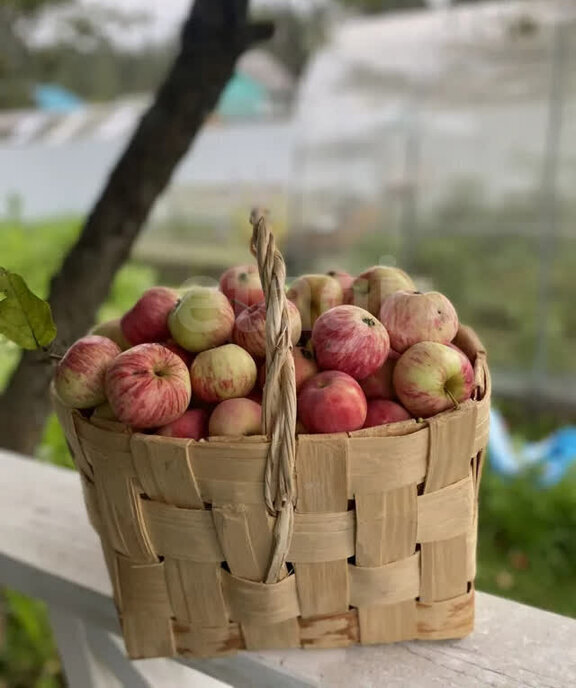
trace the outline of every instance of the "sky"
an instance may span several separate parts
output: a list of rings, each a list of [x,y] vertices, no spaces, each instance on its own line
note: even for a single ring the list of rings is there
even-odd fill
[[[185,16],[190,4],[191,0],[97,0],[79,0],[84,5],[94,5],[115,7],[121,9],[145,12],[151,16],[152,20],[148,26],[142,29],[143,34],[142,41],[155,40],[161,40],[173,34]],[[280,6],[292,6],[297,9],[302,9],[312,4],[312,0],[251,0],[251,6],[256,8]]]
[[[111,6],[121,9],[145,12],[150,15],[152,20],[149,25],[142,29],[145,34],[149,37],[157,40],[161,40],[174,32],[184,17],[190,4],[190,0],[101,0],[98,4],[101,6]],[[94,4],[94,0],[81,0],[83,5],[89,5]]]

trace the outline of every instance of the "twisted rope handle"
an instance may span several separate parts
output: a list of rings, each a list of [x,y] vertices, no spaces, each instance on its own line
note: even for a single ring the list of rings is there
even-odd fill
[[[286,267],[282,256],[276,247],[274,238],[268,227],[265,211],[254,209],[249,220],[253,227],[251,250],[257,261],[266,303],[266,381],[263,393],[263,431],[270,439],[265,474],[265,503],[270,513],[276,517],[273,539],[273,548],[265,583],[277,582],[286,559],[292,539],[296,493],[294,475],[295,457],[296,393],[294,363],[292,355],[291,330],[285,292]]]

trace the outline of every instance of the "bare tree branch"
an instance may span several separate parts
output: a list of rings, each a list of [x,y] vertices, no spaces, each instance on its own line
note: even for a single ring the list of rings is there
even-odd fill
[[[186,152],[206,118],[214,108],[222,90],[232,74],[237,57],[255,40],[272,35],[272,25],[249,24],[247,18],[248,0],[195,0],[182,31],[180,52],[128,145],[110,176],[100,198],[88,217],[78,240],[66,257],[59,273],[53,278],[49,298],[58,330],[58,340],[65,347],[87,331],[94,321],[98,307],[106,298],[115,274],[125,261],[136,238],[158,197],[167,185],[176,166]],[[49,408],[48,392],[52,371],[44,356],[36,352],[25,352],[0,401],[0,445],[27,454],[32,453],[38,443]]]

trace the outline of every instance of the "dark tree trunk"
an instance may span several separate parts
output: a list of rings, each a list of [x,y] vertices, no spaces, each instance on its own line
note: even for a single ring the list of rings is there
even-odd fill
[[[58,330],[58,342],[64,348],[86,332],[93,323],[98,307],[106,298],[115,274],[128,257],[131,248],[156,200],[168,183],[175,168],[186,152],[205,119],[214,108],[221,92],[232,74],[236,60],[250,43],[271,36],[272,27],[266,24],[248,25],[247,20],[247,0],[196,0],[182,31],[180,52],[158,91],[154,102],[144,116],[108,180],[100,198],[88,217],[78,240],[66,257],[60,271],[52,280],[49,298]],[[31,455],[37,446],[50,408],[48,394],[52,368],[44,356],[36,352],[25,352],[0,401],[0,446]]]

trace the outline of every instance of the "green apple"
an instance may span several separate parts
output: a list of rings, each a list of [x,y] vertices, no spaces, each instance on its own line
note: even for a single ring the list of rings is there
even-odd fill
[[[216,289],[199,286],[194,286],[185,292],[168,317],[168,325],[171,335],[175,342],[188,351],[196,353],[221,345],[228,341],[232,333],[235,319],[234,312],[226,296]]]

